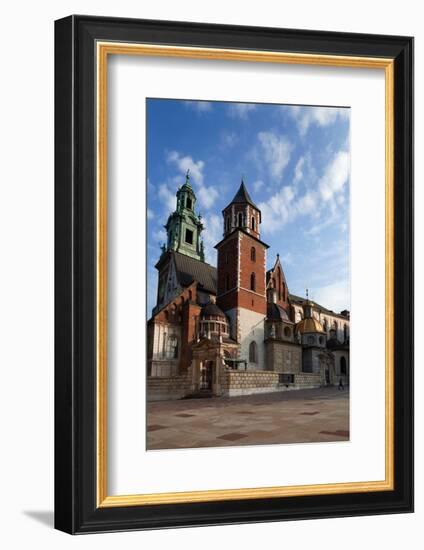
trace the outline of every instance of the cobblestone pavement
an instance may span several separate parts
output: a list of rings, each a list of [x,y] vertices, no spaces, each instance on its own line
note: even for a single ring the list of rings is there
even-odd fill
[[[147,404],[147,450],[248,445],[340,441],[349,441],[349,391],[331,387],[309,390],[302,390],[226,398],[210,398],[155,402]]]

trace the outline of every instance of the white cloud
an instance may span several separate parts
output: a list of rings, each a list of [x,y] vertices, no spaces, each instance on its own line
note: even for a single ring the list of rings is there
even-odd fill
[[[262,148],[263,153],[266,164],[272,177],[280,181],[281,179],[285,168],[289,162],[293,146],[285,136],[280,136],[272,132],[258,132],[258,139]]]
[[[159,187],[158,195],[164,205],[166,210],[170,213],[174,211],[176,207],[176,195],[168,188],[166,184],[161,184]]]
[[[304,233],[309,236],[317,235],[324,228],[337,221],[340,208],[342,203],[339,198],[349,177],[349,154],[344,151],[339,151],[333,157],[324,170],[323,174],[313,188],[310,187],[301,195],[297,186],[284,186],[269,199],[259,205],[263,215],[263,225],[265,233],[282,228],[286,223],[294,221],[297,217],[307,215],[316,219],[324,216],[324,222],[316,223]],[[309,166],[309,172],[314,173]],[[304,165],[302,162],[302,170]],[[296,175],[294,181],[296,182]]]
[[[256,109],[256,107],[254,104],[244,103],[232,103],[228,108],[228,114],[233,118],[239,118],[243,120],[247,119],[249,113]]]
[[[212,102],[205,101],[185,101],[185,105],[189,108],[190,108],[199,113],[203,113],[212,111],[213,106]]]
[[[304,171],[305,157],[303,156],[301,157],[300,157],[296,164],[294,174],[294,183],[298,183],[299,182],[303,179]]]
[[[289,112],[296,121],[300,135],[304,137],[311,125],[316,125],[322,127],[324,127],[332,124],[339,120],[348,118],[351,110],[347,108],[327,107],[308,107],[294,106],[290,107],[284,106],[282,108],[284,113]]]
[[[155,218],[154,213],[151,209],[147,209],[147,219],[151,220]]]
[[[279,256],[284,268],[284,265],[293,265],[294,261],[293,256],[291,253],[292,252],[287,252],[287,253],[281,256]]]
[[[153,241],[160,243],[166,243],[167,241],[167,236],[166,231],[162,228],[152,232],[150,234]]]
[[[167,155],[166,159],[168,163],[174,164],[177,168],[182,174],[186,174],[188,169],[190,170],[190,174],[196,182],[198,184],[203,184],[203,177],[204,162],[201,160],[195,162],[191,156],[184,156],[180,155],[177,151],[170,151]]]
[[[237,143],[238,139],[238,135],[234,132],[223,132],[221,135],[222,147],[225,148],[230,148],[234,146]]]
[[[213,247],[222,239],[223,231],[223,222],[221,217],[216,214],[207,215],[203,220],[202,219],[205,229],[202,235],[205,246],[206,261],[212,265],[216,265],[216,251]]]
[[[332,231],[328,238],[321,237],[318,245],[311,248],[308,254],[298,254],[296,259],[298,274],[297,280],[294,280],[291,286],[291,291],[295,294],[303,295],[305,288],[309,288],[311,298],[324,306],[337,312],[350,307],[349,251],[349,243],[345,236],[341,235],[337,239],[337,234]]]
[[[349,178],[350,160],[349,154],[344,151],[339,151],[328,165],[323,175],[319,181],[319,188],[320,194],[323,200],[326,201],[330,200],[335,194],[342,190]]]
[[[314,223],[311,228],[305,231],[305,235],[310,236],[315,236],[319,234],[324,229],[334,224],[337,220],[335,216],[328,216],[323,222],[319,223]]]
[[[298,199],[296,205],[296,212],[302,215],[307,214],[311,214],[317,211],[317,202],[318,196],[316,192],[309,190],[302,196]]]
[[[253,183],[253,187],[255,192],[259,192],[263,187],[264,186],[264,182],[261,180],[257,180]]]
[[[292,186],[284,186],[266,202],[263,202],[258,205],[262,213],[262,224],[265,232],[269,232],[273,230],[281,227],[289,221],[293,215],[294,211],[292,207],[293,200],[295,196]]]
[[[166,159],[168,163],[173,164],[181,174],[186,174],[189,169],[193,182],[193,186],[200,206],[206,209],[208,209],[212,207],[219,195],[218,190],[214,187],[211,186],[207,187],[204,183],[204,176],[203,172],[205,165],[204,161],[200,160],[196,161],[190,156],[184,156],[175,150],[167,153]],[[173,180],[178,182],[178,178]]]
[[[207,209],[212,207],[219,196],[218,190],[212,186],[208,187],[202,185],[196,186],[195,192],[200,205]]]
[[[148,310],[147,314],[150,319],[151,312],[154,307],[156,303],[157,298],[157,294],[158,274],[155,268],[151,265],[149,265],[148,270],[148,281],[147,285],[148,293]]]
[[[350,310],[350,288],[349,281],[346,279],[320,287],[311,289],[311,296],[313,300],[336,312],[340,312],[346,309]]]

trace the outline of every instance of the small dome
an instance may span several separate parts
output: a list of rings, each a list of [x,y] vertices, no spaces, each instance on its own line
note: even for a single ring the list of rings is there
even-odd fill
[[[189,192],[193,193],[193,190],[191,186],[189,181],[186,181],[181,187],[181,191]]]
[[[201,314],[200,313],[201,318],[204,318],[210,316],[215,316],[220,317],[224,319],[226,319],[225,315],[222,311],[217,305],[213,303],[210,303],[202,307]]]
[[[306,333],[325,333],[323,327],[319,321],[314,318],[306,318],[297,323],[296,328],[296,332],[300,332],[301,334]]]

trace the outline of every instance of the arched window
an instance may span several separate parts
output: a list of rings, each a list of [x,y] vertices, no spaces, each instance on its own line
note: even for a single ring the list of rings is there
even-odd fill
[[[186,208],[188,209],[192,209],[192,199],[189,197],[187,197],[186,202]]]
[[[347,374],[347,368],[346,359],[343,355],[340,359],[340,374],[345,375]]]
[[[283,301],[286,301],[286,286],[284,282],[283,281],[282,287],[283,285],[283,294],[282,292]]]
[[[226,274],[225,279],[225,290],[228,291],[230,287],[230,278],[229,274]]]
[[[189,290],[188,296],[190,301],[192,300],[193,294],[191,290]]]
[[[170,335],[168,339],[168,354],[167,354],[169,358],[178,358],[178,339],[176,335]]]
[[[255,291],[256,289],[256,280],[255,273],[252,273],[250,277],[250,290]]]
[[[345,323],[343,328],[344,334],[344,342],[348,341],[347,340],[348,335],[347,332],[347,324]]]
[[[255,247],[251,247],[251,261],[255,262],[256,260],[256,252]]]
[[[258,359],[257,345],[255,341],[252,341],[249,346],[249,362],[253,363],[257,363]]]
[[[252,215],[251,222],[251,226],[253,231],[255,231],[255,219]]]
[[[165,358],[166,352],[167,334],[166,332],[165,332],[163,333],[162,348],[162,354]]]
[[[243,216],[242,212],[239,212],[238,215],[238,226],[241,227],[243,226]]]
[[[324,331],[326,332],[328,331],[328,327],[327,320],[325,317],[323,324]]]

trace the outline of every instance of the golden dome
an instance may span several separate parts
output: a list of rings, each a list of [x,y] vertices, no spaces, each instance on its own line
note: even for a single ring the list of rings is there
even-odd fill
[[[296,332],[300,332],[301,334],[306,333],[312,333],[316,332],[325,333],[323,327],[319,321],[314,318],[306,318],[297,323],[296,328]]]

